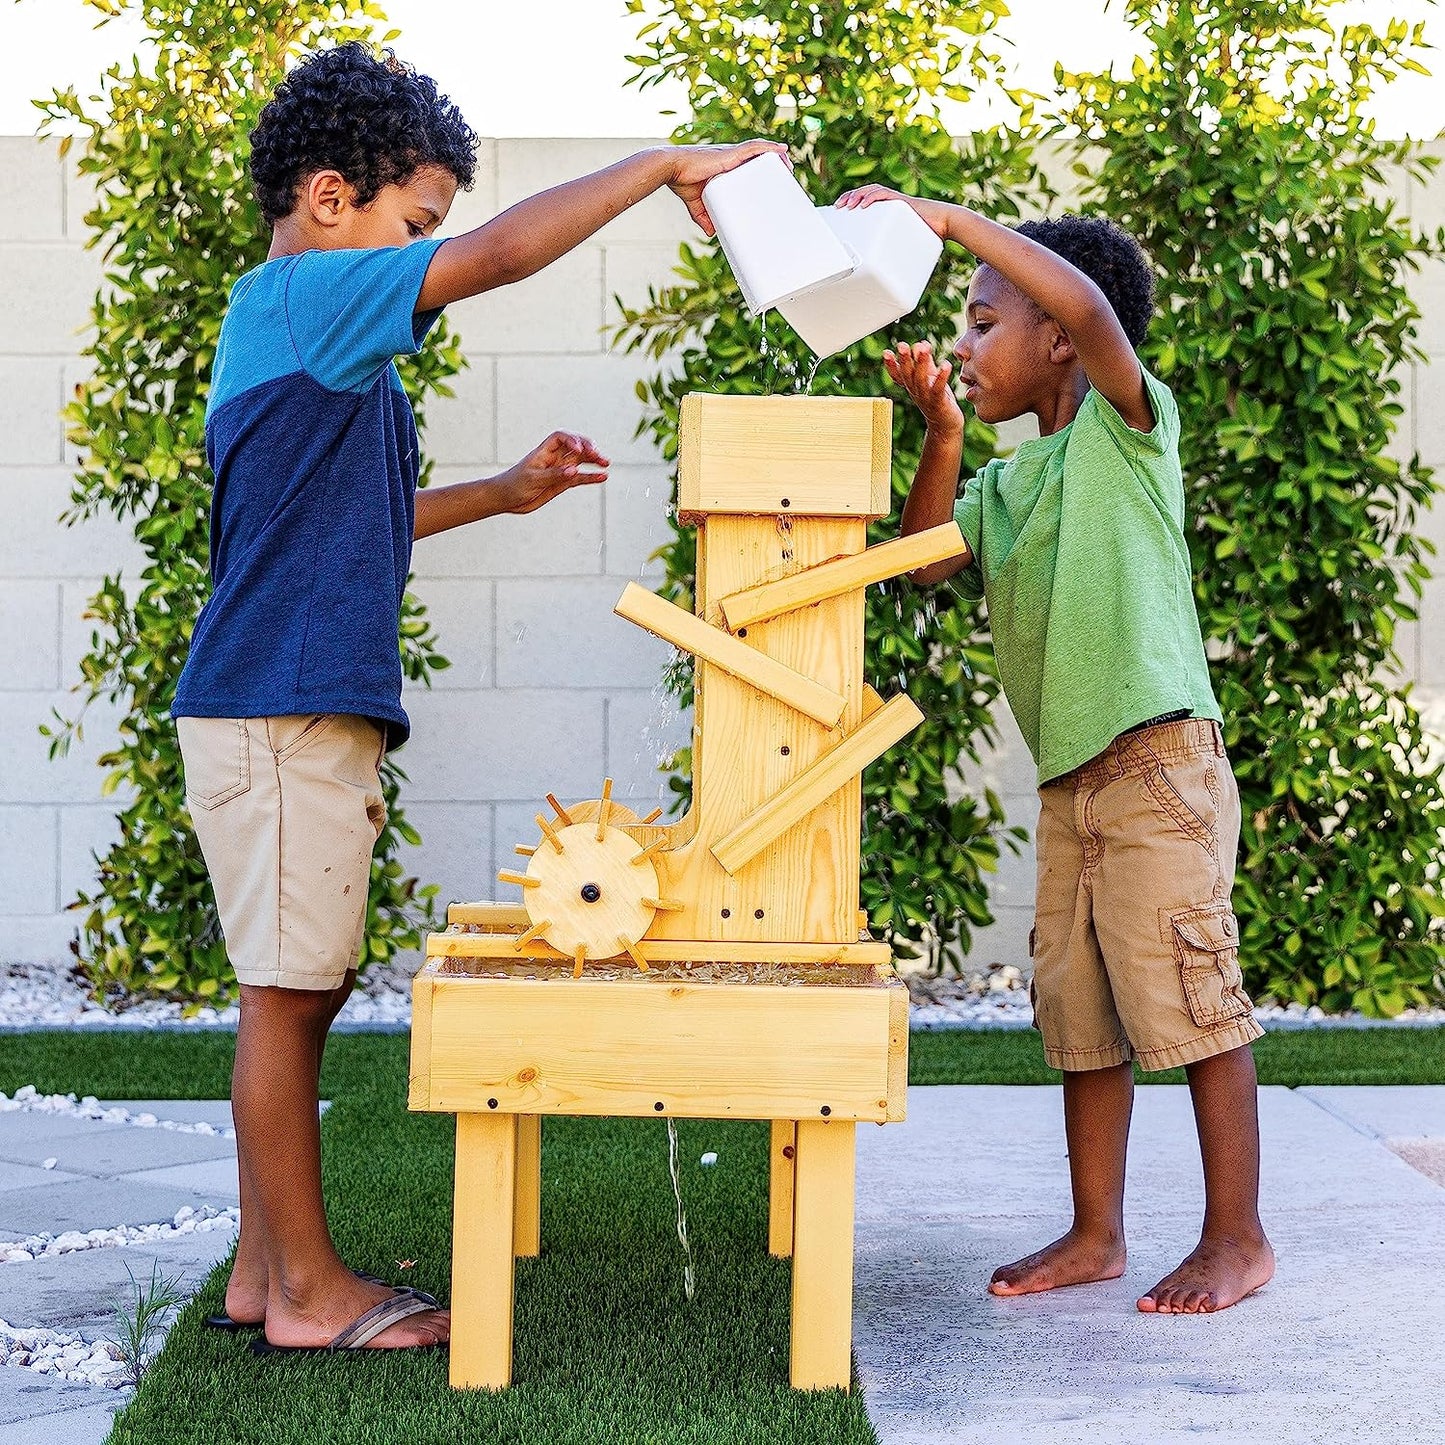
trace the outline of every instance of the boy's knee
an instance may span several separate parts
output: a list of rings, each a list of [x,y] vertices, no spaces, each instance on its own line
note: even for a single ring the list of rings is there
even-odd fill
[[[290,988],[270,985],[240,985],[240,999],[243,1016],[258,1020],[264,1019],[302,1023],[324,1020],[334,1008],[338,993],[343,989],[349,990],[354,973],[336,989],[324,988],[315,990]]]

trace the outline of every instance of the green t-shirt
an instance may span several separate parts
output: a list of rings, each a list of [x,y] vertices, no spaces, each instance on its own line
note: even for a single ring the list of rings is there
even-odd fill
[[[963,594],[986,599],[1002,687],[1038,767],[1040,786],[1095,757],[1119,734],[1153,717],[1186,708],[1197,718],[1223,720],[1212,690],[1193,595],[1188,549],[1184,537],[1184,494],[1178,448],[1180,415],[1170,389],[1146,372],[1145,383],[1157,425],[1147,434],[1134,431],[1097,391],[1089,390],[1072,424],[1051,436],[1025,440],[1010,458],[991,461],[967,484],[954,513],[976,561],[957,578]]]

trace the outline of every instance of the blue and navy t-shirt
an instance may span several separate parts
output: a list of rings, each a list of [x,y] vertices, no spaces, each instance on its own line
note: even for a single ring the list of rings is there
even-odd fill
[[[213,593],[199,615],[172,709],[173,716],[232,717],[348,712],[377,720],[394,747],[408,737],[397,631],[411,555],[418,465],[417,429],[392,358],[417,351],[438,314],[414,309],[427,269],[440,240],[420,240],[401,248],[312,251],[267,261],[235,282],[217,346],[206,418],[206,451],[215,479],[209,544]]]

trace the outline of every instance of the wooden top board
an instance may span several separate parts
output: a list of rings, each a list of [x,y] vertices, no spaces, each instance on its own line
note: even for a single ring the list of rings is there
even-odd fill
[[[683,397],[680,424],[679,515],[685,520],[712,513],[874,518],[887,516],[892,509],[890,478],[892,402],[881,398],[784,396],[754,397],[693,393]]]

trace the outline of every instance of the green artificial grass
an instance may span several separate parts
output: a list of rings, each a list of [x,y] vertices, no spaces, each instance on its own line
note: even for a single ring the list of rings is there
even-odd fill
[[[1445,1084],[1445,1029],[1346,1028],[1274,1031],[1255,1043],[1254,1052],[1260,1084],[1289,1086],[1335,1085]],[[933,1032],[914,1031],[910,1040],[909,1084],[1056,1084],[1061,1076],[1044,1063],[1040,1038],[1033,1030],[975,1032],[954,1030]],[[1150,1074],[1135,1073],[1144,1083],[1185,1083],[1183,1069]]]
[[[44,1092],[73,1092],[105,1098],[227,1098],[235,1037],[229,1033],[37,1031],[0,1036],[0,1089],[9,1092],[28,1082]],[[1364,1084],[1445,1084],[1445,1027],[1294,1030],[1271,1032],[1253,1046],[1261,1084],[1285,1086]],[[915,1031],[910,1038],[909,1084],[1056,1084],[1061,1076],[1044,1063],[1040,1038],[1033,1030]],[[408,1045],[402,1036],[338,1034],[329,1042],[323,1091],[329,1099],[363,1075],[377,1057],[404,1060]],[[1142,1082],[1184,1083],[1183,1070],[1138,1076]]]
[[[788,1386],[790,1267],[766,1255],[767,1125],[679,1120],[683,1184],[699,1284],[694,1302],[685,1299],[663,1120],[554,1120],[544,1127],[543,1256],[518,1263],[514,1386],[499,1394],[450,1391],[445,1352],[375,1351],[324,1358],[254,1358],[244,1339],[202,1328],[201,1318],[222,1304],[225,1270],[218,1270],[180,1317],[135,1398],[116,1419],[110,1445],[447,1445],[470,1440],[525,1445],[867,1445],[876,1440],[858,1393],[795,1393]],[[324,1182],[337,1246],[352,1267],[449,1295],[453,1118],[406,1113],[407,1040],[401,1036],[340,1035],[329,1043],[321,1093],[333,1103],[324,1120]],[[226,1037],[36,1034],[0,1037],[0,1090],[22,1085],[108,1097],[225,1096],[232,1040]],[[715,1167],[700,1167],[705,1150],[719,1154]]]
[[[691,1304],[684,1300],[662,1121],[554,1119],[544,1128],[544,1255],[518,1264],[514,1387],[500,1394],[450,1392],[443,1352],[373,1352],[319,1359],[255,1359],[240,1339],[201,1328],[201,1317],[221,1305],[225,1270],[216,1272],[181,1317],[134,1400],[117,1418],[111,1445],[446,1445],[465,1440],[538,1445],[863,1445],[875,1440],[858,1393],[796,1394],[788,1388],[789,1265],[766,1256],[766,1125],[680,1120],[683,1185],[697,1260],[698,1294]],[[329,1043],[322,1093],[334,1102],[324,1121],[326,1191],[337,1243],[352,1266],[447,1295],[451,1240],[452,1118],[406,1113],[407,1039],[393,1035],[339,1035]],[[0,1090],[22,1086],[108,1098],[225,1097],[234,1038],[226,1034],[38,1032],[0,1037]],[[1274,1084],[1445,1083],[1445,1029],[1275,1032],[1255,1046],[1261,1082]],[[1056,1083],[1033,1033],[999,1031],[914,1033],[911,1043],[911,1083]],[[719,1153],[715,1168],[699,1166],[706,1150]]]

